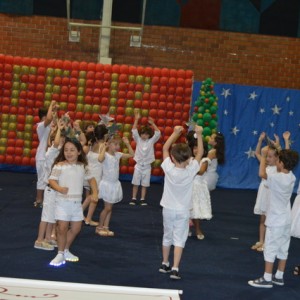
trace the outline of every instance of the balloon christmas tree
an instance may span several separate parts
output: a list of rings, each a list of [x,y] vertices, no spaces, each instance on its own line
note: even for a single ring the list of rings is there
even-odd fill
[[[217,103],[218,99],[213,90],[214,86],[214,82],[209,78],[203,81],[198,98],[195,102],[194,111],[192,118],[192,122],[194,122],[198,125],[203,127],[203,136],[206,141],[209,139],[209,136],[217,131],[217,119],[218,121],[217,112],[218,107]]]

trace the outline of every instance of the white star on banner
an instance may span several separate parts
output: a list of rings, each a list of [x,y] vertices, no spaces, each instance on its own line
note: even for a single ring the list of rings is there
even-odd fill
[[[233,129],[232,127],[232,132],[234,135],[238,135],[236,134],[240,131],[237,127],[236,125]]]
[[[255,130],[251,133],[253,133],[253,135],[257,135],[259,133]]]
[[[288,95],[286,98],[287,103],[288,102],[290,101],[290,97]]]
[[[265,109],[264,108],[260,108],[260,113],[262,113],[260,114],[265,113]]]
[[[275,125],[272,121],[270,124],[271,127],[274,127]]]
[[[228,115],[228,111],[225,109],[224,111],[224,115],[228,116],[226,115]]]
[[[231,95],[230,90],[231,89],[224,89],[223,87],[221,95],[224,96],[225,99],[229,96]]]
[[[255,100],[256,96],[257,98],[258,96],[255,92],[254,90],[252,93],[251,92],[248,99],[253,100]]]
[[[290,116],[293,116],[294,114],[293,110],[292,112],[291,110],[289,113]]]
[[[248,159],[252,157],[253,158],[255,158],[255,152],[256,151],[252,150],[251,146],[248,151],[244,152],[246,155],[247,153]]]
[[[270,109],[272,110],[274,115],[277,114],[279,115],[282,108],[281,108],[276,105],[272,108]]]

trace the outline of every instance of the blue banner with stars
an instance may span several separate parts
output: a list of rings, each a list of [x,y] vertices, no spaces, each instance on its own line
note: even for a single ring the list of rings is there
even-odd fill
[[[300,90],[296,90],[227,84],[214,84],[214,91],[218,98],[218,130],[224,134],[226,145],[226,161],[225,165],[219,167],[219,179],[218,186],[223,188],[246,189],[257,189],[260,182],[258,174],[259,163],[255,156],[255,149],[261,132],[265,132],[274,141],[274,134],[279,135],[282,148],[284,148],[283,133],[288,130],[291,134],[290,148],[300,153]],[[197,100],[201,86],[201,82],[195,82],[193,88],[193,103]],[[297,178],[295,189],[296,190],[300,176],[300,165],[293,171]]]

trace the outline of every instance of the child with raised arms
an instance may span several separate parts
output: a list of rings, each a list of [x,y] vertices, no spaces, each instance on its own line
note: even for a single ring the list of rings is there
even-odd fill
[[[136,205],[137,201],[137,195],[140,184],[141,186],[141,192],[140,205],[144,206],[147,205],[146,196],[147,189],[150,185],[151,171],[151,163],[155,160],[154,151],[154,145],[159,139],[161,135],[160,131],[156,125],[151,117],[148,118],[148,123],[153,127],[147,126],[142,126],[138,131],[138,122],[140,118],[139,110],[134,110],[135,118],[132,130],[132,134],[133,138],[136,142],[136,148],[134,158],[136,162],[133,175],[132,182],[133,187],[132,194],[132,199],[129,204],[132,205]]]
[[[104,208],[100,213],[99,220],[99,224],[96,228],[95,233],[100,236],[114,236],[114,232],[109,229],[112,212],[113,205],[121,201],[123,197],[122,187],[119,178],[119,163],[121,158],[127,159],[134,156],[134,152],[131,146],[127,137],[123,137],[123,141],[128,149],[130,153],[125,153],[119,152],[120,148],[121,139],[118,135],[114,134],[109,137],[107,143],[101,143],[99,151],[99,161],[102,162],[103,171],[103,175],[99,187],[99,192],[100,190],[99,198],[104,200]]]
[[[192,188],[195,175],[199,172],[201,159],[203,154],[202,127],[196,125],[195,130],[197,135],[198,145],[197,153],[194,159],[190,148],[186,143],[174,144],[183,132],[183,126],[175,126],[174,131],[163,146],[163,162],[161,166],[165,173],[163,195],[160,203],[163,208],[163,226],[164,230],[162,244],[162,252],[163,260],[158,272],[165,273],[170,273],[170,279],[182,279],[179,270],[179,266],[186,241],[188,236],[189,228],[190,211],[192,207]],[[170,266],[169,257],[172,244],[174,246],[173,261],[172,269]]]

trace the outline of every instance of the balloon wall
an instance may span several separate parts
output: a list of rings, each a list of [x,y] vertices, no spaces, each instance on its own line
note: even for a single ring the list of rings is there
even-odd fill
[[[139,67],[124,65],[107,65],[73,61],[51,60],[4,55],[0,55],[0,163],[24,166],[35,166],[35,157],[38,141],[36,130],[36,124],[39,120],[38,115],[38,108],[49,106],[51,100],[56,100],[59,105],[59,116],[68,111],[72,120],[79,119],[85,122],[92,120],[96,122],[100,121],[99,114],[110,114],[120,126],[121,135],[125,135],[131,138],[131,130],[134,119],[134,108],[140,109],[141,115],[140,125],[146,125],[148,116],[152,117],[162,133],[161,139],[155,144],[155,155],[156,159],[153,164],[152,175],[161,177],[162,173],[160,166],[162,159],[162,146],[164,142],[171,134],[174,126],[185,124],[189,119],[193,79],[193,72],[189,70],[179,70],[163,68]],[[133,159],[121,161],[120,172],[124,174],[132,174],[134,166]],[[133,140],[132,147],[136,148]]]

